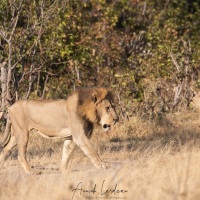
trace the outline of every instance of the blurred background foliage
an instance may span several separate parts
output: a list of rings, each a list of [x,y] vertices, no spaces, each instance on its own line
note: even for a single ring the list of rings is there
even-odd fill
[[[17,99],[30,98],[38,98],[49,99],[66,98],[69,92],[80,86],[104,86],[113,88],[119,100],[121,117],[125,119],[137,113],[152,118],[166,112],[188,107],[193,96],[193,89],[200,87],[199,75],[200,51],[200,0],[194,0],[92,0],[29,0],[25,1],[21,0],[1,0],[0,5],[0,62],[7,62],[11,59],[12,72],[11,93],[14,102],[17,94]],[[14,30],[13,25],[17,20],[16,26]],[[12,56],[8,57],[11,50]],[[9,50],[10,43],[12,44]]]

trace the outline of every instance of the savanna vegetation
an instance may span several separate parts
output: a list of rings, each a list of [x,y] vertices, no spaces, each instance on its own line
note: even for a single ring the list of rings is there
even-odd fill
[[[200,0],[67,0],[0,0],[0,54],[1,86],[0,113],[4,113],[1,117],[1,132],[3,132],[6,123],[8,107],[19,99],[53,99],[66,98],[69,92],[78,87],[89,86],[103,86],[112,88],[116,94],[119,104],[117,109],[121,119],[116,128],[109,134],[104,134],[99,130],[94,133],[92,143],[99,152],[103,160],[109,165],[110,169],[97,171],[79,149],[75,150],[72,161],[72,170],[65,176],[61,175],[59,168],[63,141],[58,140],[52,141],[30,134],[31,139],[28,150],[28,158],[36,171],[42,171],[42,176],[25,176],[18,163],[16,152],[12,153],[11,158],[0,171],[0,199],[7,199],[59,199],[72,199],[73,190],[81,180],[86,188],[93,188],[97,184],[95,195],[86,193],[76,193],[74,199],[96,198],[109,199],[119,198],[130,199],[200,199],[200,175],[199,171],[200,157],[200,132],[199,125],[200,95],[198,91],[200,87],[199,75],[200,65]],[[114,188],[117,183],[120,189],[128,190],[127,194],[114,195],[112,194],[100,195],[101,186],[104,179],[106,188]]]
[[[0,4],[0,44],[1,82],[1,110],[5,111],[7,107],[18,99],[31,98],[65,98],[70,91],[79,86],[107,86],[112,88],[116,91],[121,107],[121,115],[125,117],[132,115],[139,110],[144,114],[148,114],[152,117],[157,114],[174,110],[180,105],[187,107],[193,95],[191,86],[199,87],[199,61],[200,5],[199,1],[186,0],[182,1],[176,0],[163,1],[151,0],[140,1],[134,0],[130,1],[126,0],[119,1],[111,0],[71,0],[67,1],[59,0],[52,1],[48,0],[27,1],[21,0],[12,1],[2,0]]]

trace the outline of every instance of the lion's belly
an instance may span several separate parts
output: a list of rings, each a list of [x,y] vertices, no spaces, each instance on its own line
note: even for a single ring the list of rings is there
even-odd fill
[[[49,130],[42,130],[42,131],[35,128],[33,129],[43,137],[46,138],[67,138],[71,136],[71,132],[69,128],[64,128],[60,130],[53,130],[55,131]]]

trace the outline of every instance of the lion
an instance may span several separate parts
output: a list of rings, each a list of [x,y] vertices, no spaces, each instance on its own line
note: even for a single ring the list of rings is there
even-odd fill
[[[0,165],[2,166],[7,156],[16,145],[18,148],[18,158],[19,162],[27,174],[34,174],[29,164],[28,164],[26,156],[27,146],[30,131],[34,130],[44,137],[47,138],[65,138],[62,155],[61,166],[61,171],[65,172],[70,159],[70,157],[77,144],[87,157],[88,156],[96,168],[106,168],[106,165],[102,161],[92,146],[89,140],[92,134],[95,125],[100,125],[106,132],[110,131],[112,127],[119,119],[115,109],[114,101],[115,97],[112,92],[112,91],[106,88],[81,88],[76,90],[65,100],[20,100],[13,104],[9,109],[9,117],[5,132],[4,140],[1,145],[2,149],[0,157]]]

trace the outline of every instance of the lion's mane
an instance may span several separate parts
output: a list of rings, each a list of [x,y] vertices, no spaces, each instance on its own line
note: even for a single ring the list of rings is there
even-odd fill
[[[90,121],[91,122],[95,124],[98,123],[99,119],[98,112],[97,114],[96,104],[94,103],[96,100],[96,103],[100,102],[105,99],[107,99],[112,102],[116,101],[115,100],[114,94],[108,89],[106,88],[102,88],[81,88],[77,90],[76,89],[77,96],[78,94],[78,99],[77,112],[79,116]]]

